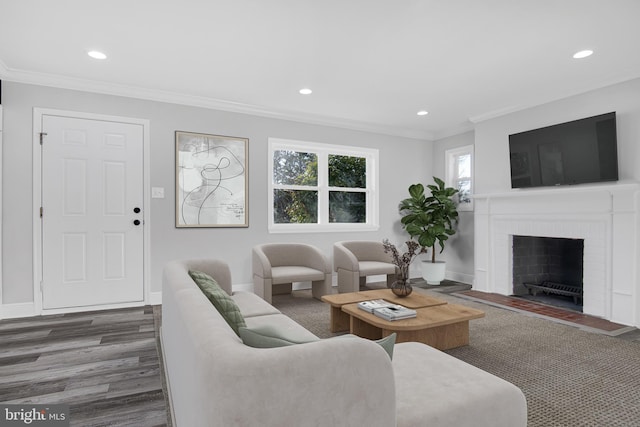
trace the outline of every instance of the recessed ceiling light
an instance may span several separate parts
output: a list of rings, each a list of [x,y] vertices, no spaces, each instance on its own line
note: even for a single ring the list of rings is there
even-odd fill
[[[575,59],[580,59],[585,58],[593,54],[593,51],[591,50],[583,50],[574,54],[573,57]]]
[[[107,58],[106,54],[105,54],[102,52],[94,50],[92,50],[87,53],[91,58],[102,60]]]
[[[312,90],[308,88],[302,88],[304,89],[300,89],[299,93],[304,95],[308,95],[312,93]]]
[[[417,114],[419,116],[424,116],[428,114],[428,111],[424,110],[420,110],[422,111],[418,111]]]

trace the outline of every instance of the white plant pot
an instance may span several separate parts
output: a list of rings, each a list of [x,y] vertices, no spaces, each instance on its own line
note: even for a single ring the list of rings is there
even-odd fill
[[[430,285],[439,285],[441,281],[443,281],[445,277],[446,266],[446,262],[442,261],[436,261],[434,264],[430,261],[422,261],[422,276],[425,281]]]

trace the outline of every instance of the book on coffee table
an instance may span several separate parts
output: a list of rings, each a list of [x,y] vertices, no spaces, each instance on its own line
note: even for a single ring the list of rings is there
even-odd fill
[[[375,309],[384,308],[397,305],[386,301],[382,299],[374,299],[376,300],[371,300],[359,302],[358,305],[359,308],[372,314]]]
[[[417,316],[416,310],[410,309],[400,305],[395,304],[391,306],[375,309],[374,308],[373,314],[385,320],[390,321],[412,318]]]
[[[407,308],[401,305],[395,304],[382,299],[363,301],[358,303],[358,308],[373,314],[379,317],[389,321],[409,318],[416,317],[417,314],[415,310]]]

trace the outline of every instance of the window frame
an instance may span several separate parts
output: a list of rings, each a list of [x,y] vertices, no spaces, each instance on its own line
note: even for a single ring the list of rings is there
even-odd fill
[[[277,138],[268,138],[268,169],[267,167],[268,179],[268,233],[340,232],[375,231],[379,229],[379,196],[377,190],[379,186],[379,174],[378,170],[379,158],[379,150],[369,148],[337,145]],[[276,185],[273,179],[274,173],[273,160],[274,152],[280,150],[316,153],[318,161],[318,181],[316,186]],[[292,189],[318,191],[318,223],[289,223],[283,224],[274,222],[274,193],[275,189]],[[328,155],[335,155],[357,157],[364,157],[366,161],[366,188],[362,189],[353,187],[329,187],[328,166]],[[329,223],[329,193],[333,191],[362,192],[366,193],[366,223]]]
[[[447,186],[458,188],[457,182],[458,178],[453,176],[456,171],[456,159],[464,155],[470,155],[470,170],[469,174],[470,186],[470,202],[458,203],[457,206],[458,211],[474,211],[474,201],[473,197],[474,191],[474,145],[467,145],[465,146],[453,148],[445,151],[445,174]]]

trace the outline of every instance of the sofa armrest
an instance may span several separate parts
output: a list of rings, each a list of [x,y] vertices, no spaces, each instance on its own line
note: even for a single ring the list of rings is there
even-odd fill
[[[340,242],[335,242],[333,248],[333,254],[334,270],[337,271],[341,269],[353,272],[359,272],[359,264],[358,260],[352,252],[348,249]]]
[[[252,250],[252,270],[253,274],[265,279],[272,279],[271,265],[270,261],[260,247],[254,247]]]
[[[228,265],[226,262],[214,259],[196,259],[194,260],[176,260],[168,262],[163,270],[163,283],[176,283],[185,280],[191,280],[187,273],[190,270],[200,271],[209,275],[230,295],[232,295],[232,286],[231,273]]]

